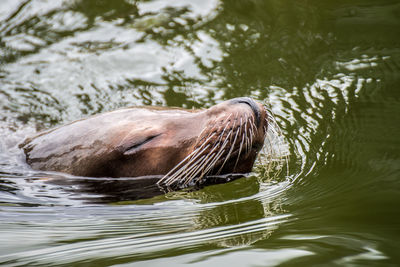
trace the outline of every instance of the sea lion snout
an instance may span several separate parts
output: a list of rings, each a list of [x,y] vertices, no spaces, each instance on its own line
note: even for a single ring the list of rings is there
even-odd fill
[[[229,103],[234,104],[242,104],[240,103],[247,104],[251,108],[254,114],[255,119],[256,123],[256,126],[259,127],[261,119],[261,111],[259,105],[252,99],[248,97],[241,97],[239,98],[235,98],[229,101]]]

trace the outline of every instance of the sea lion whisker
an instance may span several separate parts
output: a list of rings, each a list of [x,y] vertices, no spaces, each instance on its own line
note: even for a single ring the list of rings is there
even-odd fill
[[[230,150],[228,152],[227,156],[226,156],[224,161],[221,166],[217,172],[217,174],[219,174],[223,168],[225,164],[229,159],[232,153],[234,146],[232,146]]]
[[[232,131],[230,131],[227,137],[224,142],[221,146],[221,150],[225,148],[225,147],[228,143],[229,136],[232,134]],[[223,165],[224,167],[225,162],[224,162],[221,167],[220,169],[217,173],[217,176],[220,172],[221,169],[222,171]]]
[[[212,162],[209,165],[205,170],[204,173],[208,173],[209,171],[215,167],[216,162],[218,162],[218,161],[221,157],[225,151],[225,149],[221,149],[216,155]]]
[[[199,164],[196,169],[196,170],[200,168],[201,169],[203,168],[206,163],[207,165],[208,160],[207,157],[212,157],[212,155],[215,155],[214,151],[218,148],[218,144],[215,144],[213,148],[212,148],[210,152],[208,152],[205,156],[205,161],[203,161],[199,163],[199,161],[196,162],[186,170],[184,171],[191,171],[188,173],[184,173],[181,175],[191,175],[192,173],[191,169],[192,170],[198,164]],[[190,181],[186,181],[185,184],[189,183],[192,179],[194,177],[189,176],[185,179],[187,179]],[[196,175],[197,173],[193,174]],[[202,176],[199,177],[202,178]]]
[[[191,159],[192,161],[191,157],[197,153],[199,151],[195,150],[184,159],[180,162],[172,169],[157,182],[158,185],[162,183],[169,183],[170,180],[173,180],[189,163]],[[189,158],[190,160],[184,166],[180,166],[185,163]],[[175,172],[175,173],[173,172],[177,169],[179,170]],[[170,174],[173,174],[171,177]],[[205,150],[207,148],[206,146]]]
[[[267,153],[263,153],[268,157],[269,161],[267,165],[269,166],[268,171],[270,172],[274,169],[278,170],[274,174],[275,178],[282,171],[283,163],[286,164],[286,170],[289,177],[289,160],[288,153],[284,153],[286,152],[281,149],[285,147],[285,143],[283,139],[283,134],[279,125],[271,109],[264,105],[266,112],[265,122],[268,127],[268,132],[264,141],[269,144]],[[284,163],[280,159],[284,158]],[[272,159],[276,158],[276,160]]]
[[[192,152],[183,160],[182,159],[182,163],[185,159],[192,157],[190,156],[195,156],[205,145],[209,146],[209,141],[212,140],[210,139],[216,135],[216,133],[214,132],[212,132],[203,143],[199,146]],[[177,167],[179,165],[178,163]]]
[[[202,148],[204,146],[210,144],[208,143],[212,137],[216,135],[216,133],[214,132],[212,132],[203,143],[194,150],[191,154],[194,152],[196,152]],[[203,138],[199,138],[200,140]],[[200,141],[195,142],[197,143]]]
[[[156,183],[159,184],[163,182],[168,182],[168,181],[173,178],[168,176],[174,172],[174,171],[180,167],[183,168],[189,164],[190,164],[191,160],[196,158],[198,153],[201,154],[204,150],[208,148],[209,145],[208,142],[215,134],[216,133],[211,133],[207,139],[202,144],[202,145],[198,147],[193,151],[186,157],[173,168],[162,178]],[[182,167],[181,165],[185,163],[188,159],[189,161],[186,165]],[[202,147],[204,146],[207,145],[201,152],[199,152]],[[174,174],[178,174],[180,172],[179,170]]]
[[[222,144],[220,149],[224,149],[227,144],[229,140],[228,140],[231,135],[232,135],[232,131],[230,131],[227,136],[223,143],[224,144]]]
[[[242,151],[245,138],[244,134],[243,136],[242,134],[242,142],[241,140],[238,154],[234,167],[233,171],[234,170],[236,170],[237,165]]]
[[[239,132],[240,131],[236,131],[236,133],[230,149],[227,156],[226,157],[222,165],[218,171],[217,173],[221,173],[220,172],[227,161],[230,157],[232,152],[235,147],[236,142]],[[234,128],[236,127],[236,119],[235,122],[233,126],[231,127]],[[232,134],[230,139],[234,136]]]
[[[243,129],[243,121],[241,116],[240,118],[240,122],[238,126],[238,130],[242,135],[243,133],[242,134]]]
[[[215,164],[223,154],[225,151],[224,149],[227,143],[227,140],[229,136],[232,133],[230,132],[224,142],[220,147],[219,145],[219,152],[218,152],[216,157],[212,164],[213,165],[210,165],[208,169],[214,168],[216,166],[214,166]]]
[[[250,150],[251,152],[251,146],[253,142],[252,141],[253,132],[251,122],[251,117],[249,118],[248,116],[247,120],[248,118],[248,125],[249,123],[248,132],[249,133],[248,137],[249,143],[248,141],[247,145],[248,143],[247,152],[248,154]]]
[[[254,133],[251,126],[250,128],[249,126],[249,141],[250,139],[249,145],[249,149],[248,147],[249,151],[251,150],[251,146],[253,143],[253,137]]]
[[[257,131],[258,131],[257,128],[255,124],[254,118],[252,116],[250,120],[250,121],[252,133],[252,138],[255,138]]]
[[[257,126],[256,128],[255,122],[253,117],[251,117],[250,122],[252,127],[254,131],[257,131]]]
[[[269,117],[268,118],[269,121],[268,125],[271,126],[271,130],[277,132],[275,133],[279,136],[282,136],[283,135],[278,123],[277,122],[275,118],[272,114],[268,114]]]
[[[218,154],[214,154],[214,156],[213,154],[211,158],[210,156],[210,160],[207,164],[207,166],[205,165],[206,166],[203,170],[200,176],[201,177],[202,177],[206,176],[209,172],[214,166],[215,164],[218,160],[219,159]]]
[[[235,131],[236,126],[237,122],[237,115],[238,115],[236,112],[235,117],[233,121],[233,124],[231,128],[231,131]],[[230,141],[232,141],[233,135],[232,136],[231,134],[229,142]],[[234,145],[235,142],[231,143]]]
[[[245,116],[244,131],[244,136],[246,137],[245,141],[246,141],[245,145],[246,149],[246,154],[248,154],[249,150],[249,145],[248,143],[249,139],[247,137],[248,128],[247,125],[248,117],[246,113]]]
[[[251,126],[254,131],[258,130],[257,129],[256,125],[255,124],[255,120],[253,116],[251,116],[249,120]]]
[[[245,133],[242,128],[243,123],[242,116],[240,119],[240,128],[241,138],[238,154],[233,170],[236,170],[237,165],[242,151],[244,142],[245,140],[244,135],[245,137]]]
[[[280,130],[274,130],[276,131],[271,133],[275,133],[274,139],[275,138],[279,139],[278,140],[278,146],[277,144],[278,150],[278,155],[283,155],[282,148],[284,144],[282,139],[281,136],[281,132],[277,132]],[[281,161],[277,161],[276,165],[278,166],[282,166],[282,162]],[[282,168],[279,168],[279,171],[275,173],[275,177],[279,174]],[[288,164],[288,159],[286,154],[284,157],[285,158],[285,162]],[[288,167],[288,165],[286,166]]]
[[[198,136],[203,138],[205,137],[202,137],[202,135],[205,131],[209,129],[208,127],[204,127],[204,129],[200,132]],[[214,125],[216,123],[216,119],[215,119],[209,123],[212,125]]]
[[[189,167],[186,171],[189,171],[184,173],[183,172],[184,177],[184,181],[183,185],[187,185],[193,178],[197,173],[198,170],[207,159],[208,157],[207,155],[203,155],[202,157],[195,162],[194,163],[194,164]]]
[[[279,155],[282,155],[282,151],[281,148],[286,145],[285,144],[282,138],[283,136],[282,130],[277,122],[275,117],[271,114],[271,116],[269,116],[269,119],[271,119],[272,123],[271,122],[272,133],[274,133],[276,138],[278,138],[278,143]],[[289,157],[287,153],[285,153],[284,156],[285,161],[286,165],[286,175],[289,176]]]
[[[239,135],[241,138],[242,139],[243,139],[243,135],[244,133],[242,124],[240,123],[238,127],[238,130],[237,131]]]
[[[226,126],[227,126],[230,119],[232,115],[233,114],[228,114],[230,115],[226,117],[225,120],[221,121],[221,123],[223,126],[224,124],[226,129]]]
[[[202,177],[207,174],[210,169],[214,167],[215,162],[220,158],[224,151],[224,149],[217,144],[216,144],[212,150],[211,152],[214,154],[210,157],[210,161],[211,159],[214,161],[205,163],[206,164],[210,165],[204,169],[201,175],[201,177]],[[214,152],[214,150],[217,148],[219,148],[219,151],[217,153],[213,153]],[[214,156],[215,154],[215,158]],[[213,157],[214,159],[212,159]]]
[[[204,167],[208,164],[210,160],[212,160],[215,155],[216,157],[216,154],[215,153],[210,156],[209,155],[205,156],[204,160],[191,172],[190,176],[186,177],[185,180],[184,185],[186,185],[190,183],[197,175],[197,174],[201,172],[203,173],[199,176],[199,180],[203,178],[206,173],[204,171]]]
[[[253,138],[255,138],[257,131],[258,131],[256,126],[255,125],[253,121],[252,125],[253,129]]]
[[[205,169],[204,169],[202,173],[202,177],[208,173],[211,169],[215,167],[215,164],[220,158],[224,152],[226,150],[223,150],[219,151],[219,153],[215,154],[215,156]]]
[[[226,130],[229,125],[227,122],[223,130],[219,136],[219,138],[217,142],[220,142]],[[225,121],[228,122],[228,120],[231,116],[231,113]]]
[[[273,166],[271,166],[275,164],[274,163],[272,160],[272,143],[270,139],[270,137],[271,136],[267,135],[266,139],[268,143],[269,152],[271,153],[267,153],[267,160],[269,163],[270,164],[265,164],[267,167],[267,172],[269,173]]]
[[[197,162],[194,162],[195,160],[193,160],[189,163],[182,167],[167,179],[165,181],[166,184],[169,185],[176,181],[176,180],[181,178],[186,174],[188,170],[191,170],[193,166],[195,166],[196,163],[204,157],[206,156],[204,155],[199,159],[197,159]],[[193,165],[193,161],[194,163]]]
[[[176,180],[180,178],[181,176],[185,175],[189,175],[191,174],[191,170],[198,164],[199,164],[200,159],[195,162],[193,161],[196,160],[199,155],[203,155],[202,154],[210,145],[208,144],[202,151],[198,152],[198,155],[196,155],[193,157],[182,167],[170,178],[168,183],[171,184]],[[218,148],[218,144],[219,143],[215,144],[214,145],[210,152],[209,152],[205,155],[206,157],[214,152],[214,150]],[[211,135],[210,138],[212,137]],[[201,158],[202,159],[204,156]]]
[[[275,116],[271,115],[273,114],[272,111],[269,111],[267,115],[268,119],[268,121],[275,123],[276,123],[276,121]]]
[[[201,146],[194,151],[190,154],[183,160],[179,163],[172,169],[162,178],[156,183],[159,184],[163,182],[168,183],[185,170],[187,166],[189,166],[195,160],[211,145],[207,144],[199,153],[199,149],[203,146]],[[189,160],[184,166],[180,166],[186,162],[189,158]],[[175,173],[174,171],[178,168],[179,168]],[[173,173],[172,177],[168,175],[172,175],[171,174]]]
[[[280,174],[281,170],[280,166],[282,166],[282,162],[279,160],[273,160],[274,164],[271,164],[271,169],[272,171],[272,167],[276,169],[279,169],[274,173],[274,177],[276,177]],[[282,155],[281,145],[279,139],[278,141],[278,146],[277,144],[278,150],[278,155]],[[271,154],[271,161],[272,159],[272,152]]]

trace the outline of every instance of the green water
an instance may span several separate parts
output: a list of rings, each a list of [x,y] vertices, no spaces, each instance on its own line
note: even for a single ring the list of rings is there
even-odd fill
[[[179,266],[188,264],[200,266],[400,266],[400,2],[388,0],[316,1],[228,1],[206,0],[199,1],[61,0],[1,0],[0,5],[0,263],[9,266]],[[206,108],[227,99],[247,95],[259,101],[269,101],[289,148],[289,175],[284,170],[273,179],[267,179],[256,169],[252,176],[194,191],[177,192],[139,201],[126,201],[95,205],[82,200],[99,196],[69,191],[65,186],[45,183],[39,179],[46,175],[30,170],[17,146],[25,137],[41,130],[94,114],[132,105],[150,105]]]

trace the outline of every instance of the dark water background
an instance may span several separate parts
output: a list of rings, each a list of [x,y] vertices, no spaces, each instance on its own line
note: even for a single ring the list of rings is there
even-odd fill
[[[70,266],[178,266],[186,264],[203,266],[400,266],[400,1],[384,0],[315,1],[257,0],[229,1],[207,0],[188,1],[78,0],[0,0],[0,263],[12,266],[61,265]],[[89,115],[131,105],[156,105],[192,108],[208,107],[227,99],[241,96],[249,96],[271,104],[289,147],[289,175],[283,172],[273,179],[265,179],[258,170],[250,177],[192,192],[177,192],[145,200],[93,205],[82,200],[99,196],[73,193],[61,185],[46,184],[39,178],[47,176],[29,169],[16,145],[27,135]]]

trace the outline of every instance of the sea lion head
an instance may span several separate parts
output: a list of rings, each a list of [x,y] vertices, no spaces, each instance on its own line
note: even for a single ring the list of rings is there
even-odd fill
[[[209,175],[213,175],[233,173],[250,173],[258,153],[262,147],[268,127],[267,112],[264,106],[250,98],[242,97],[223,102],[206,110],[168,117],[160,118],[155,128],[150,129],[141,142],[129,147],[124,153],[131,163],[126,164],[127,168],[133,168],[132,164],[140,164],[148,170],[150,166],[155,171],[151,174],[165,174],[164,178],[160,180],[159,184],[171,185],[175,182],[187,184],[196,177],[200,178]],[[134,167],[135,172],[141,167]]]
[[[150,107],[146,108],[128,108],[102,114],[86,119],[74,122],[40,134],[34,138],[28,139],[21,145],[25,152],[27,161],[34,169],[64,172],[80,176],[103,177],[133,177],[149,175],[165,175],[158,184],[170,185],[177,182],[185,184],[189,184],[195,177],[200,178],[210,175],[233,173],[246,173],[251,171],[258,152],[262,148],[268,127],[268,115],[264,106],[247,97],[228,100],[204,110],[188,110]]]

